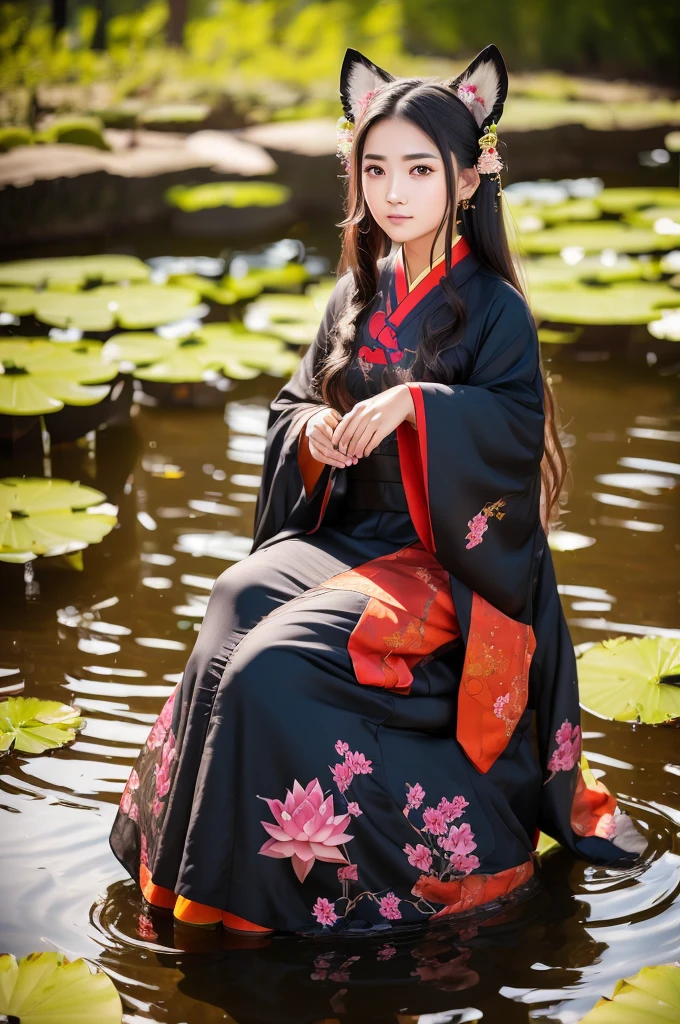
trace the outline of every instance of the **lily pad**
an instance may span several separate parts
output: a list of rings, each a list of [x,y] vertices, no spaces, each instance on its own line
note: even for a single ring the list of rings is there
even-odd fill
[[[308,345],[313,341],[318,330],[321,317],[317,303],[308,294],[303,295],[277,295],[265,296],[250,304],[246,309],[243,322],[251,329],[268,331],[289,344]]]
[[[520,245],[528,254],[543,254],[558,253],[565,249],[571,248],[576,249],[581,248],[587,253],[597,253],[607,249],[622,253],[648,253],[665,251],[673,248],[677,241],[677,236],[660,234],[649,228],[636,228],[617,221],[600,221],[596,223],[566,224],[562,226],[531,231],[520,231],[519,236]]]
[[[18,338],[10,340],[0,340],[0,413],[11,415],[41,415],[61,410],[65,405],[90,406],[102,401],[110,392],[109,386],[96,386],[117,377],[118,366],[104,361],[100,344],[96,342],[56,343],[43,340]]]
[[[127,333],[113,336],[105,345],[105,355],[109,358],[135,366],[134,375],[139,380],[169,383],[194,383],[213,379],[219,374],[235,379],[252,379],[264,371],[276,376],[291,375],[296,366],[278,339],[271,336],[248,331],[239,323],[215,323],[204,326],[194,337],[178,340],[162,339],[151,333]]]
[[[88,509],[105,501],[105,495],[94,489],[60,479],[20,478],[2,478],[0,482],[0,561],[26,561],[37,555],[49,556],[79,549],[100,541],[115,527],[117,516]]]
[[[660,263],[654,260],[636,258],[623,254],[606,253],[601,256],[586,256],[569,263],[561,256],[546,256],[528,260],[525,264],[526,279],[530,289],[562,287],[568,287],[578,282],[605,284],[628,281],[645,280],[658,280],[660,273]]]
[[[57,701],[41,700],[37,698],[12,697],[0,703],[0,753],[5,753],[12,749],[27,753],[42,753],[46,750],[60,747],[74,740],[77,732],[84,727],[85,721],[80,716],[80,709]]]
[[[536,853],[542,857],[551,853],[560,848],[559,842],[551,837],[542,832],[539,835],[539,839],[536,848]]]
[[[571,344],[578,340],[582,332],[579,328],[568,331],[563,331],[544,328],[538,329],[538,337],[541,344]]]
[[[38,320],[59,327],[77,327],[83,330],[105,332],[117,325],[131,329],[143,329],[183,319],[197,304],[200,297],[195,290],[175,286],[131,285],[127,286],[102,286],[80,293],[64,293],[56,291],[46,291],[38,294],[35,313]]]
[[[601,211],[596,201],[591,198],[574,198],[564,202],[554,203],[537,203],[511,204],[513,215],[521,230],[522,220],[527,217],[538,217],[547,225],[562,223],[572,221],[587,221],[598,220],[601,216]]]
[[[570,287],[535,289],[531,295],[531,304],[534,314],[541,319],[561,323],[588,324],[644,324],[654,319],[660,308],[675,308],[680,306],[680,293],[664,283],[641,283],[594,286],[578,283]]]
[[[165,198],[168,204],[188,213],[224,207],[239,209],[250,207],[273,207],[281,205],[289,201],[291,197],[291,190],[286,186],[274,182],[256,181],[246,182],[219,182],[193,186],[175,185],[166,191]]]
[[[605,188],[599,193],[596,200],[602,211],[609,214],[624,214],[637,209],[652,206],[669,206],[680,207],[680,189],[674,188],[660,187],[658,188]]]
[[[10,313],[16,316],[23,316],[28,315],[34,312],[37,295],[33,289],[18,287],[0,287],[0,311]]]
[[[659,233],[680,234],[680,204],[676,206],[652,206],[639,210],[635,210],[626,215],[626,221],[636,226],[653,227]],[[666,231],[663,226],[666,221],[678,224],[677,230],[673,231],[671,227]]]
[[[0,956],[0,1013],[23,1024],[54,1024],[58,1021],[74,1024],[89,1024],[96,1020],[98,1024],[121,1024],[123,1010],[121,1000],[111,979],[97,967],[94,971],[90,964],[82,958],[70,962],[61,952],[48,951],[32,953],[18,961],[11,953]]]
[[[67,286],[77,288],[81,288],[88,284],[128,282],[145,282],[149,276],[149,269],[144,262],[132,256],[111,254],[73,257],[61,257],[23,260],[0,264],[0,285],[57,288]]]
[[[582,1020],[582,1024],[670,1024],[674,1021],[680,1021],[680,966],[670,964],[642,968],[636,975],[619,980],[616,984],[611,998],[601,998]]]
[[[651,725],[680,718],[680,640],[652,636],[632,638],[620,637],[591,646],[579,657],[578,666],[580,697],[583,706],[597,715],[619,721],[641,721]]]

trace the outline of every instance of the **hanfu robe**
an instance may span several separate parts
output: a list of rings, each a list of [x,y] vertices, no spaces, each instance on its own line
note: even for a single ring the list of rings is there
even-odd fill
[[[219,576],[183,679],[161,712],[128,780],[110,838],[114,852],[152,904],[171,906],[177,894],[282,932],[371,931],[493,908],[532,893],[538,882],[537,838],[544,831],[577,856],[598,865],[637,860],[646,843],[602,783],[594,779],[582,754],[576,663],[540,513],[544,412],[537,332],[523,296],[478,260],[461,237],[452,248],[450,279],[468,309],[463,338],[440,353],[455,383],[408,382],[417,426],[404,422],[355,465],[339,470],[311,458],[304,426],[322,404],[313,380],[331,346],[331,330],[354,286],[351,271],[337,280],[313,345],[271,405],[251,553]],[[451,318],[442,287],[442,260],[410,284],[401,248],[380,261],[375,301],[359,320],[346,384],[357,402],[399,382],[413,364],[424,317],[437,327]]]

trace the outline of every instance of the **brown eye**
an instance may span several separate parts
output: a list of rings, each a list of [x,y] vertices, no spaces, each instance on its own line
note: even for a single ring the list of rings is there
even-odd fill
[[[419,174],[416,176],[427,176],[432,170],[431,168],[425,165],[418,165],[412,169],[415,170],[428,172],[425,174]]]

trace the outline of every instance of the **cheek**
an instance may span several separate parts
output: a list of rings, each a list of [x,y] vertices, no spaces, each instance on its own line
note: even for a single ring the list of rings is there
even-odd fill
[[[420,188],[416,190],[416,201],[423,216],[436,223],[440,221],[445,211],[447,198],[446,191],[446,183],[443,174],[432,175],[419,182]]]

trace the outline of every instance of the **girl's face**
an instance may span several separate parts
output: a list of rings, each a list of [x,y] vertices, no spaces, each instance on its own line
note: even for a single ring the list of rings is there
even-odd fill
[[[388,118],[371,126],[366,136],[361,169],[363,189],[367,205],[374,219],[392,241],[402,243],[429,236],[434,237],[444,215],[447,201],[445,169],[437,148],[426,134],[411,122],[398,118]],[[465,181],[459,180],[459,199],[471,193]],[[455,174],[456,169],[455,158],[450,154]]]

